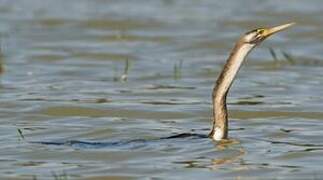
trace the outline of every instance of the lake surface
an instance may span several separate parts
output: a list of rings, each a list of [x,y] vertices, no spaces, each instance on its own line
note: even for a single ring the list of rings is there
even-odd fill
[[[0,0],[0,11],[1,59],[4,69],[1,79],[0,94],[0,179],[83,179],[90,180],[109,179],[113,180],[144,179],[318,179],[323,176],[322,168],[323,160],[323,36],[322,1],[267,1],[159,0],[150,1],[112,0],[108,1],[96,0],[57,0],[53,1],[35,0],[24,1],[12,0]],[[167,139],[166,137],[183,133],[208,134],[211,123],[211,92],[215,81],[234,43],[241,34],[258,27],[278,25],[296,21],[295,26],[270,38],[251,53],[240,72],[229,94],[228,101],[230,112],[230,141],[219,143],[197,136]]]

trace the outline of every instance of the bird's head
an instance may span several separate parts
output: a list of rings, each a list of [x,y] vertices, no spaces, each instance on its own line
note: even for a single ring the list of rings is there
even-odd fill
[[[276,33],[286,29],[287,28],[295,24],[296,23],[290,23],[282,25],[281,25],[270,28],[261,28],[255,29],[251,31],[248,32],[241,37],[240,42],[249,44],[254,46],[259,44],[268,37]]]

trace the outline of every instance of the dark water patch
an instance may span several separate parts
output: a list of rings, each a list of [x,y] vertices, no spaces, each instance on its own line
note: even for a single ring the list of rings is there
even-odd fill
[[[29,57],[32,60],[38,60],[43,62],[44,61],[55,61],[64,60],[66,57],[66,55],[56,54],[44,54],[40,55],[33,55]]]
[[[36,98],[27,98],[19,99],[19,101],[35,101],[42,102],[40,101],[51,102],[74,102],[91,103],[108,103],[112,102],[112,100],[105,98],[89,99],[53,99],[38,97],[34,97]]]
[[[32,167],[37,167],[43,165],[47,164],[46,163],[46,162],[31,161],[20,163],[14,163],[19,166]]]
[[[245,100],[242,100],[238,101],[234,103],[230,103],[228,104],[242,105],[257,105],[264,104],[264,102],[256,101],[249,101]]]
[[[73,23],[75,21],[65,19],[53,18],[42,18],[44,19],[40,19],[32,21],[33,24],[35,25],[39,25],[43,27],[50,28],[54,28],[64,26],[64,25]]]
[[[153,29],[160,28],[165,25],[164,23],[152,20],[146,20],[148,21],[136,19],[111,19],[105,18],[103,19],[92,19],[85,21],[79,21],[78,23],[79,28],[85,28],[102,29],[119,30],[123,30],[142,29],[146,29],[146,30],[151,28]]]
[[[265,96],[263,95],[255,95],[251,96],[242,98],[240,99],[256,99],[265,98]]]
[[[190,160],[186,161],[176,161],[172,163],[177,164],[184,165],[184,168],[207,168],[211,166],[208,164],[204,164],[200,162],[202,161],[194,160]]]
[[[298,152],[310,152],[323,151],[323,147],[321,148],[307,148],[300,150],[294,150],[288,151],[289,153]]]
[[[72,57],[84,59],[97,60],[104,60],[115,61],[119,61],[129,59],[133,60],[138,58],[135,57],[135,56],[128,54],[123,54],[103,52],[89,52],[84,51],[80,52],[73,52],[69,55]]]
[[[168,85],[153,85],[149,86],[146,86],[145,89],[153,90],[157,90],[170,89],[186,89],[191,90],[196,88],[194,87],[184,86]]]
[[[242,119],[258,118],[281,117],[296,118],[315,119],[323,119],[323,113],[321,112],[306,112],[288,111],[243,111],[232,110],[231,109],[230,114],[232,117],[238,117]]]
[[[76,148],[89,148],[94,149],[105,148],[109,149],[110,148],[116,149],[114,148],[120,148],[125,149],[132,150],[148,146],[153,143],[160,143],[164,140],[172,140],[176,141],[176,139],[199,139],[208,138],[208,136],[207,135],[191,133],[181,133],[183,134],[178,134],[170,136],[158,138],[159,139],[144,139],[122,140],[116,140],[108,142],[85,141],[78,140],[62,141],[31,141],[30,143],[40,144],[44,145],[65,146],[70,146]]]
[[[171,41],[171,38],[166,36],[143,36],[130,34],[122,33],[121,34],[113,35],[108,35],[100,37],[96,37],[98,41],[109,42],[120,42],[118,41],[125,42],[150,42],[163,43],[167,43]]]
[[[243,165],[249,166],[262,167],[277,167],[281,168],[294,169],[300,169],[304,167],[300,166],[286,165],[277,165],[269,163],[256,163],[244,162],[240,164]]]
[[[171,99],[167,100],[162,100],[156,101],[158,100],[144,101],[140,102],[144,104],[157,105],[180,105],[193,104],[191,105],[196,104],[200,104],[200,102],[196,102],[190,101],[188,102],[175,99]]]
[[[174,135],[171,136],[159,138],[162,139],[169,139],[184,138],[208,138],[208,136],[203,134],[187,133],[183,133]]]
[[[122,117],[126,118],[130,116],[134,119],[136,118],[141,119],[156,119],[154,118],[163,119],[172,119],[190,117],[190,118],[194,116],[193,114],[189,114],[180,112],[154,111],[139,110],[129,109],[118,109],[114,108],[102,109],[89,107],[73,106],[59,106],[55,107],[48,107],[40,110],[38,113],[57,117],[63,117],[74,116],[81,117],[79,116],[92,117]]]
[[[182,104],[184,103],[180,103],[168,101],[142,101],[144,102],[140,102],[144,104],[157,105],[177,105]]]
[[[264,100],[262,99],[266,97],[263,95],[252,95],[254,96],[243,97],[238,99],[237,102],[230,103],[230,104],[241,105],[256,105],[265,104]]]
[[[280,131],[287,133],[289,133],[295,130],[289,129],[280,128]]]

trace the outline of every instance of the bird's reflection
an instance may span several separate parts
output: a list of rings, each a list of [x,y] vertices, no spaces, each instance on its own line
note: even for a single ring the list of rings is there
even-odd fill
[[[235,139],[226,139],[224,140],[218,141],[214,141],[214,148],[212,153],[205,156],[199,157],[197,159],[184,161],[177,161],[174,163],[180,164],[184,164],[186,169],[187,168],[206,168],[215,170],[222,167],[223,166],[229,164],[231,164],[237,161],[242,161],[244,156],[246,155],[246,150],[241,146],[240,141],[239,141]]]
[[[229,164],[242,158],[246,153],[245,149],[241,146],[237,149],[235,145],[240,145],[240,143],[238,140],[234,139],[225,139],[218,142],[216,142],[215,147],[217,151],[224,151],[232,149],[236,152],[232,153],[226,154],[222,157],[216,158],[211,160],[213,167],[213,168],[217,168],[220,165]]]

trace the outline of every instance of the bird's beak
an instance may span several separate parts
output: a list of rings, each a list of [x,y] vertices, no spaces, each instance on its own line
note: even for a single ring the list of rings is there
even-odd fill
[[[295,24],[296,23],[290,23],[282,25],[281,25],[270,28],[267,28],[264,34],[265,37],[267,37],[271,35],[286,29],[291,26]]]

